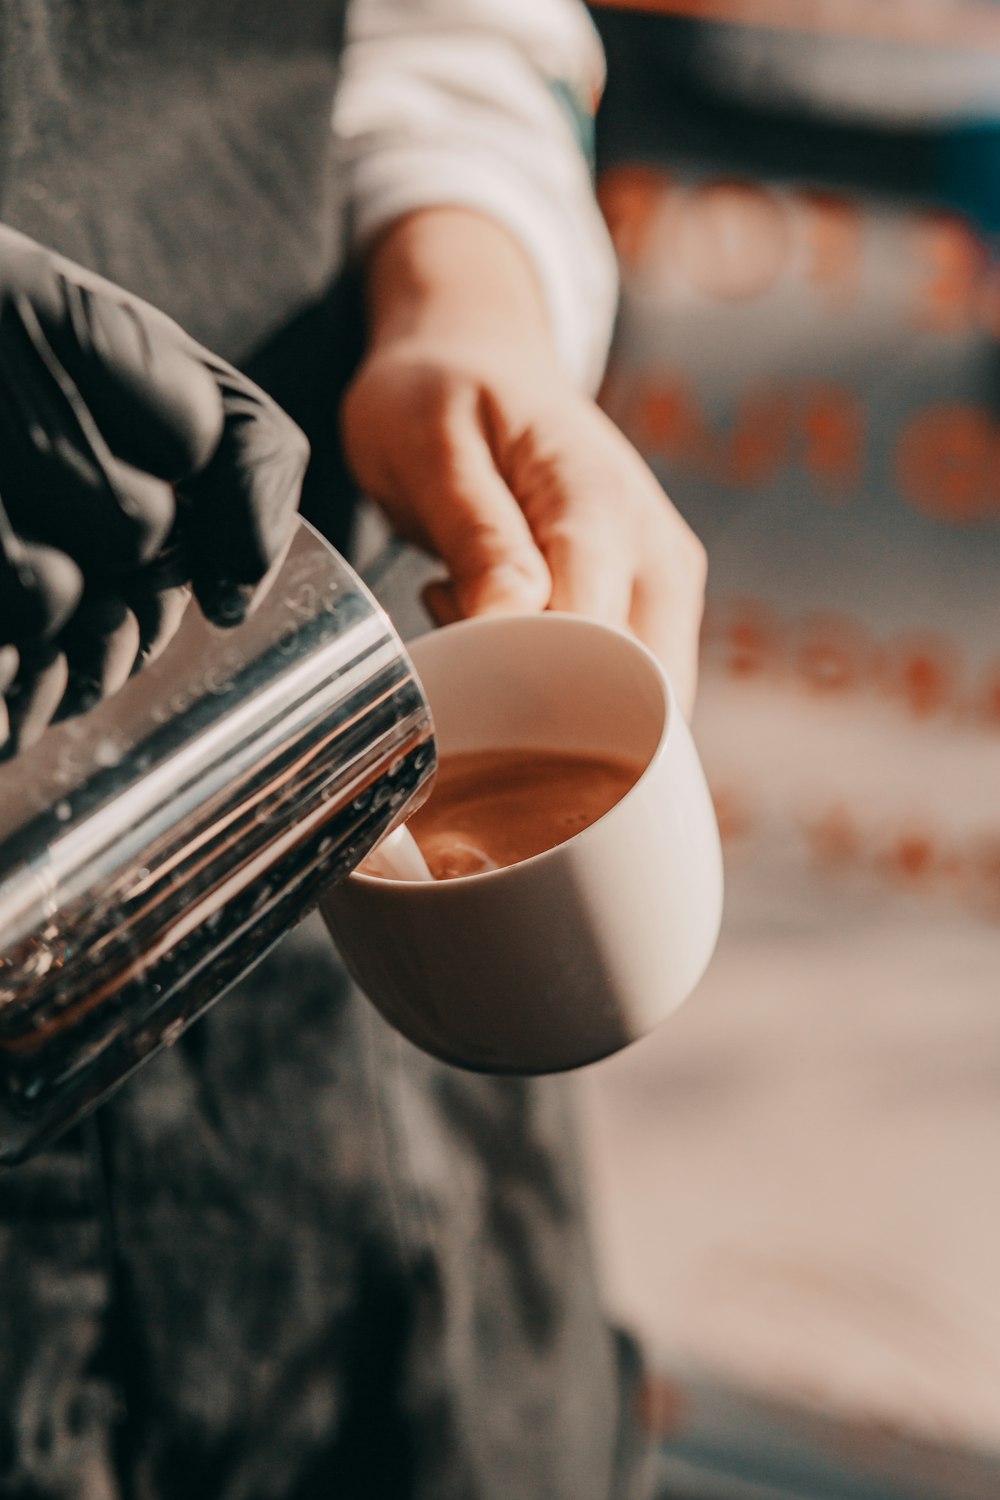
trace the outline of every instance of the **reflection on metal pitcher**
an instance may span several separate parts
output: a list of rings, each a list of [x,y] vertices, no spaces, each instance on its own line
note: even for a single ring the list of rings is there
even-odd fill
[[[0,768],[0,1163],[18,1160],[96,1102],[156,1048],[173,1039],[315,902],[322,887],[346,875],[418,799],[435,765],[430,715],[409,661],[389,621],[342,559],[305,524],[261,608],[233,634],[213,630],[193,605],[165,655],[86,716],[50,728],[37,747]]]

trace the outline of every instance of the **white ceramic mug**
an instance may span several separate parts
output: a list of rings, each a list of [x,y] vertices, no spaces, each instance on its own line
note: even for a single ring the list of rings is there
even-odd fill
[[[428,882],[389,880],[358,872],[323,896],[322,911],[349,970],[382,1014],[411,1041],[444,1060],[482,1071],[540,1073],[576,1067],[604,1056],[645,1035],[690,994],[711,958],[721,921],[723,885],[720,843],[713,807],[693,742],[664,670],[650,652],[628,635],[572,615],[546,614],[469,620],[428,634],[410,645],[410,654],[431,706],[439,754],[499,749],[554,750],[633,758],[646,767],[635,784],[603,817],[556,847],[514,865],[454,879]]]

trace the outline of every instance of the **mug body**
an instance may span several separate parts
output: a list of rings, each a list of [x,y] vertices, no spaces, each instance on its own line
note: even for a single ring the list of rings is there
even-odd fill
[[[440,754],[480,750],[550,750],[630,758],[644,767],[634,785],[608,813],[561,845],[507,868],[436,882],[393,881],[358,872],[323,898],[324,915],[350,971],[384,1016],[415,1043],[446,1061],[483,1071],[537,1073],[573,1068],[606,1055],[646,1034],[688,996],[706,967],[716,942],[722,911],[722,860],[712,803],[691,737],[664,671],[650,652],[628,635],[572,615],[477,618],[431,633],[409,647],[430,705]]]

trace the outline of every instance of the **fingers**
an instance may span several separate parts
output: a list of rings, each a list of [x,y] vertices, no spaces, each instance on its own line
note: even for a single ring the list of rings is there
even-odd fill
[[[87,574],[114,574],[148,561],[161,547],[174,519],[174,500],[170,486],[141,464],[134,466],[114,454],[85,397],[48,341],[35,306],[21,290],[0,303],[0,450],[3,456],[3,493],[10,520],[19,534],[55,547],[74,559]],[[129,403],[122,402],[119,420],[123,426],[129,419]],[[111,372],[106,372],[103,385],[110,388]],[[134,422],[134,433],[141,432],[141,423]]]
[[[469,487],[453,497],[433,528],[432,539],[448,570],[452,595],[461,615],[469,616],[539,610],[545,608],[551,594],[551,581],[545,560],[534,543],[523,517],[505,486],[484,470],[479,475],[469,475]]]
[[[341,420],[348,460],[365,491],[381,503],[400,535],[438,554],[449,576],[426,585],[422,599],[438,624],[493,611],[551,609],[579,614],[635,633],[665,664],[686,714],[693,705],[706,554],[641,458],[611,421],[585,396],[529,369],[498,362],[482,373],[463,344],[454,359],[438,345],[403,345],[377,352],[363,365],[345,400]]]
[[[83,587],[83,579],[78,567],[62,552],[39,544],[23,542],[16,536],[0,505],[0,641],[13,643],[52,638],[71,616],[79,601]]]
[[[19,653],[13,645],[0,646],[0,759],[6,758],[4,753],[9,739],[9,720],[6,701],[6,695],[16,677],[20,662]]]
[[[0,737],[10,752],[33,743],[53,716],[67,717],[118,691],[130,674],[163,650],[180,623],[193,586],[205,613],[220,624],[238,623],[263,589],[290,543],[309,448],[298,429],[260,389],[195,343],[162,313],[0,225],[0,478],[6,510],[0,505]]]
[[[581,614],[622,629],[628,625],[635,574],[643,562],[638,543],[641,485],[637,487],[635,456],[617,431],[590,401],[570,390],[554,400],[543,392],[512,422],[506,401],[494,390],[485,395],[487,427],[499,467],[552,578],[548,609]]]
[[[452,585],[446,580],[434,580],[424,586],[421,592],[422,603],[437,626],[443,626],[455,623],[463,617]]]
[[[139,631],[139,648],[132,667],[133,674],[158,658],[176,633],[192,598],[191,588],[185,584],[165,586],[152,590],[141,585],[137,587],[130,585],[126,588],[125,598],[137,620]]]
[[[149,578],[137,573],[130,581],[126,596],[86,596],[56,641],[31,643],[20,650],[12,646],[0,647],[0,758],[7,758],[36,744],[50,723],[84,714],[103,700],[116,694],[133,674],[161,653],[177,630],[191,597],[190,588],[172,583],[160,584],[154,569]]]
[[[49,724],[82,714],[121,688],[128,679],[139,650],[140,632],[136,616],[120,598],[87,598],[79,606],[68,629],[55,641],[22,647],[15,676],[3,689],[6,707],[6,730],[5,756],[9,756],[31,748],[39,740]],[[4,670],[0,661],[0,679]]]
[[[432,607],[463,616],[541,610],[549,601],[552,583],[549,570],[519,504],[498,471],[471,400],[454,408],[442,434],[444,459],[426,474],[418,496],[429,541],[447,567],[449,593],[432,589],[427,600]]]
[[[707,556],[705,548],[657,484],[653,501],[645,507],[639,534],[640,564],[636,571],[629,621],[632,630],[665,664],[684,716],[689,719],[693,711],[697,684],[700,634],[707,576]]]
[[[62,631],[52,641],[0,647],[0,758],[6,758],[35,744],[50,722],[61,721],[85,713],[99,702],[117,693],[135,672],[158,656],[176,633],[191,596],[190,587],[176,582],[176,562],[167,560],[130,576],[119,595],[86,595]]]
[[[0,647],[0,695],[5,694],[15,680],[20,664],[20,655],[16,647],[9,645]]]
[[[555,435],[538,433],[533,443],[520,441],[511,480],[553,577],[550,608],[577,613],[632,632],[665,664],[685,715],[692,712],[697,675],[698,642],[706,572],[705,552],[649,470],[620,433],[592,406],[571,408],[572,425]]]
[[[666,591],[657,580],[640,579],[636,583],[629,623],[633,632],[665,664],[681,710],[686,719],[690,720],[695,704],[698,670],[699,628],[702,612],[701,597],[681,597],[679,590]]]
[[[204,614],[217,625],[238,625],[252,605],[270,569],[281,558],[290,541],[309,452],[307,440],[290,418],[251,382],[220,362],[214,368],[222,393],[225,416],[221,438],[211,460],[204,470],[177,488],[182,501],[182,538],[190,563],[194,590]]]
[[[35,745],[53,718],[65,692],[68,678],[68,667],[65,655],[56,643],[44,643],[24,648],[21,652],[18,672],[5,697],[9,724],[9,738],[3,752],[5,758],[21,752]]]
[[[147,305],[86,274],[30,242],[5,250],[4,265],[8,280],[18,286],[18,294],[3,311],[6,322],[16,317],[42,364],[56,363],[75,388],[85,393],[87,406],[111,451],[128,464],[171,483],[206,465],[218,442],[223,422],[222,403],[216,382],[200,357],[200,351],[175,325]]]
[[[96,598],[84,600],[73,619],[72,630],[64,633],[64,646],[68,667],[68,682],[59,709],[59,719],[83,713],[121,688],[130,676],[140,648],[140,629],[136,616],[121,598]]]
[[[634,547],[624,525],[608,506],[580,514],[575,512],[540,536],[540,544],[549,566],[553,582],[550,609],[584,614],[603,623],[621,627],[628,624],[636,562]]]
[[[289,539],[308,451],[301,433],[271,400],[229,366],[211,356],[160,313],[22,238],[0,231],[4,295],[0,300],[0,446],[11,517],[18,532],[57,547],[75,559],[91,581],[117,577],[155,558],[176,519],[172,486],[188,478],[191,519],[187,536],[197,591],[209,615],[226,624],[242,618],[250,598]]]

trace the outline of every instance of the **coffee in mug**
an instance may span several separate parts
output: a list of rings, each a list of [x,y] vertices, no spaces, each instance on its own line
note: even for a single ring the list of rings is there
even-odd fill
[[[528,748],[523,749],[467,751],[440,757],[431,796],[406,823],[435,880],[457,878],[513,865],[565,842],[609,812],[642,775],[643,763],[628,757]]]

